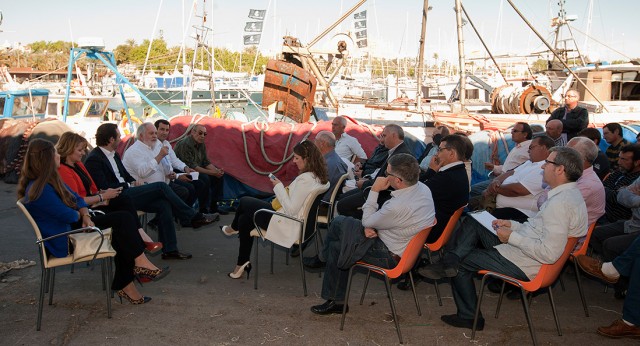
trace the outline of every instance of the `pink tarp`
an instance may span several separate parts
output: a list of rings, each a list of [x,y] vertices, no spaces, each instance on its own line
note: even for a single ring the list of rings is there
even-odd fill
[[[256,170],[267,173],[277,170],[279,166],[270,164],[263,156],[261,146],[260,127],[265,131],[262,144],[268,158],[274,162],[282,161],[284,157],[290,156],[294,146],[302,140],[310,133],[307,139],[313,140],[318,132],[324,130],[331,131],[331,121],[322,121],[317,123],[289,124],[280,122],[267,124],[261,127],[252,123],[243,123],[239,121],[216,119],[204,116],[198,123],[206,126],[208,134],[206,138],[206,143],[209,159],[217,166],[224,169],[226,173],[243,183],[261,191],[272,192],[272,186],[267,176],[255,172],[250,166],[245,156],[244,142],[242,133],[245,132],[249,160]],[[357,138],[368,155],[372,153],[374,149],[379,143],[372,131],[379,135],[383,128],[349,122],[346,130],[348,134]],[[184,134],[192,119],[191,115],[171,118],[171,125],[170,140]],[[298,175],[296,167],[290,159],[281,169],[274,173],[286,186]],[[291,132],[293,132],[286,156],[284,152]]]

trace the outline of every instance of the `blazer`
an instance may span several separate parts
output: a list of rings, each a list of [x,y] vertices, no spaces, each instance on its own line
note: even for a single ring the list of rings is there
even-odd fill
[[[94,181],[96,186],[100,189],[114,188],[123,187],[124,190],[129,187],[129,183],[136,180],[128,173],[123,164],[120,157],[117,152],[113,155],[120,174],[126,183],[120,183],[113,170],[112,166],[104,152],[99,147],[95,147],[89,154],[85,162],[85,166]]]
[[[75,172],[73,168],[63,164],[61,164],[58,169],[60,175],[65,184],[67,184],[70,189],[75,192],[81,197],[85,197],[89,195],[93,195],[98,193],[98,189],[92,179],[90,189],[92,191],[87,191],[79,175]],[[84,165],[81,162],[78,162],[74,165],[85,172],[91,179],[91,176]]]
[[[461,163],[441,172],[436,172],[430,169],[426,173],[427,179],[423,181],[430,189],[433,197],[437,223],[432,229],[427,239],[427,243],[434,243],[442,233],[453,213],[458,209],[468,203],[469,197],[469,189],[467,172],[464,163]]]
[[[407,146],[405,142],[402,142],[385,161],[380,168],[376,177],[387,177],[386,170],[388,166],[388,162],[390,157],[401,153],[413,155]],[[362,189],[363,190],[368,187],[372,186],[375,181],[375,179],[370,179],[363,184]]]

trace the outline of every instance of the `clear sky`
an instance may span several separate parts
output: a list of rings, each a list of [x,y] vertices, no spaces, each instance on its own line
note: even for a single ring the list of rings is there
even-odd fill
[[[1,27],[0,43],[69,40],[84,36],[96,36],[104,38],[108,50],[132,38],[138,43],[152,36],[158,37],[160,30],[170,46],[180,44],[192,5],[192,0],[55,0],[2,0],[0,6],[4,19]],[[307,43],[339,17],[341,13],[356,4],[356,0],[206,0],[207,24],[214,29],[213,44],[235,50],[242,48],[242,36],[249,9],[268,9],[260,50],[267,53],[280,50],[281,36],[288,34],[299,37],[303,44]],[[357,12],[367,9],[368,15],[368,35],[370,46],[375,55],[391,57],[404,56],[417,56],[421,14],[423,2],[418,0],[368,0]],[[468,0],[463,2],[468,13],[494,54],[523,54],[544,49],[542,43],[531,33],[506,0]],[[640,0],[594,0],[592,21],[590,30],[591,36],[632,57],[640,57],[638,14],[640,10]],[[442,59],[457,59],[454,0],[432,0],[428,3],[433,7],[428,16],[426,58],[432,58],[435,52]],[[512,0],[535,27],[547,38],[551,37],[550,18],[558,12],[557,0]],[[576,30],[586,32],[589,0],[567,0],[567,13],[579,17],[573,23],[574,33],[580,49],[585,48],[585,36]],[[482,55],[484,51],[470,26],[464,26],[465,52],[468,57]],[[619,55],[590,40],[588,53],[603,59],[624,59]],[[353,15],[341,25],[342,31],[353,30]],[[336,30],[316,47],[336,46],[331,39]],[[188,25],[186,45],[193,45],[193,41],[187,37],[194,32]],[[154,23],[160,8],[158,25],[154,33]],[[202,1],[197,1],[198,13],[202,8]],[[191,25],[200,20],[192,17]],[[349,47],[357,55],[357,49]]]

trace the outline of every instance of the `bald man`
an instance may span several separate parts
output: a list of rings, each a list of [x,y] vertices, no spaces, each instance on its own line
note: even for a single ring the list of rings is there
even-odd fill
[[[566,136],[563,136],[563,123],[559,120],[555,119],[547,122],[546,127],[546,133],[549,137],[553,139],[555,143],[555,146],[565,146],[567,142]]]

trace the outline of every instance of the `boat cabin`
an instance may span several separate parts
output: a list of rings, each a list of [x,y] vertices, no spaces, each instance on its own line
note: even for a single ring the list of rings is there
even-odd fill
[[[0,91],[0,113],[2,118],[10,118],[17,119],[31,117],[35,117],[44,118],[46,115],[45,111],[49,94],[48,89],[30,89],[26,90],[14,90]]]

